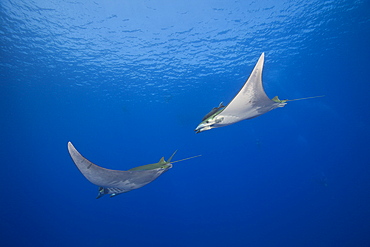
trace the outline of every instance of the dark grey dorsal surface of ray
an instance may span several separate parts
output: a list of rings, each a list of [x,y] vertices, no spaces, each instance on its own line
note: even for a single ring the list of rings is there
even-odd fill
[[[174,163],[190,159],[201,156],[199,155],[175,161],[171,161],[177,151],[174,152],[166,162],[163,156],[157,163],[156,163],[135,167],[126,171],[106,169],[95,164],[83,157],[76,149],[71,142],[68,142],[68,150],[71,157],[76,166],[89,182],[99,187],[97,199],[106,194],[110,194],[112,197],[144,186],[153,181],[165,172],[172,168],[172,163]]]
[[[153,181],[165,172],[172,168],[172,164],[166,161],[162,158],[158,163],[142,166],[141,169],[124,171],[107,169],[99,166],[91,162],[82,156],[75,148],[71,142],[68,142],[68,150],[72,159],[77,167],[84,176],[88,180],[95,185],[99,186],[99,193],[97,199],[106,194],[110,194],[111,197],[123,193],[140,188]]]

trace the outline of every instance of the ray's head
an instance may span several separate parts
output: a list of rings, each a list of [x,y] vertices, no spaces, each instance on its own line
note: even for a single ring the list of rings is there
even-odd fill
[[[213,125],[220,123],[222,120],[222,118],[218,118],[217,116],[212,116],[203,121],[196,127],[195,132],[198,133],[208,130],[212,129],[213,128],[217,128]]]
[[[196,133],[198,133],[208,130],[212,129],[212,123],[211,125],[208,121],[204,121],[198,125],[195,130]]]
[[[223,122],[223,117],[217,116],[224,110],[225,106],[224,107],[223,102],[221,102],[218,107],[214,107],[211,111],[204,116],[201,123],[196,127],[195,132],[198,133],[204,131],[217,127],[213,125]]]

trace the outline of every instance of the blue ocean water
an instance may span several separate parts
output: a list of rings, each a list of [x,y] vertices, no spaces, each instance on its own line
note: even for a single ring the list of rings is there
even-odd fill
[[[367,0],[340,1],[230,1],[190,0],[183,2],[158,0],[110,1],[2,0],[0,4],[0,115],[1,185],[0,216],[0,246],[172,246],[180,247],[227,246],[370,246],[370,213],[369,106],[370,4]],[[193,131],[206,113],[221,102],[229,102],[246,80],[262,51],[266,55],[263,76],[264,87],[269,96],[291,99],[319,95],[326,97],[294,102],[254,119],[197,134]],[[174,164],[173,168],[154,182],[140,189],[112,198],[106,196],[96,201],[97,188],[86,180],[75,167],[67,151],[67,141],[72,142],[85,157],[103,167],[121,170],[156,162],[164,155],[166,159],[177,149],[176,160],[199,154],[203,157]]]

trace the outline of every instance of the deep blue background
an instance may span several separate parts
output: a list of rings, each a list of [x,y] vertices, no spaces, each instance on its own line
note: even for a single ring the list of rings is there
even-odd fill
[[[369,158],[370,26],[370,6],[368,1],[236,1],[193,0],[181,1],[82,1],[2,0],[0,4],[0,128],[1,171],[0,176],[0,246],[159,246],[163,247],[240,246],[370,246],[370,162]],[[197,134],[192,132],[204,115],[221,101],[228,102],[245,82],[262,51],[266,54],[263,80],[267,95],[291,99],[325,94],[324,98],[289,103],[285,108],[275,110],[255,119]],[[91,161],[103,167],[122,170],[158,161],[163,155],[167,158],[178,148],[176,159],[202,154],[200,158],[174,164],[174,168],[149,185],[118,197],[95,199],[98,190],[84,178],[75,167],[67,152],[67,141],[72,141],[78,150]]]

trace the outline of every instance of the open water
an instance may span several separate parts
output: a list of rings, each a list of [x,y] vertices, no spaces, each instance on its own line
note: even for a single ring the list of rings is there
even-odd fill
[[[252,1],[196,0],[179,1],[123,0],[100,1],[2,0],[0,4],[0,189],[0,246],[65,246],[114,247],[118,246],[205,247],[283,246],[288,247],[336,247],[370,247],[370,161],[369,157],[370,27],[370,3],[365,0]],[[206,113],[221,102],[228,103],[246,81],[262,51],[266,55],[263,76],[264,87],[269,96],[290,99],[321,95],[326,97],[294,102],[254,119],[197,134],[193,131]],[[173,168],[149,185],[113,198],[107,196],[96,200],[97,188],[86,180],[75,167],[67,151],[67,141],[72,142],[85,157],[103,167],[121,170],[156,162],[163,156],[167,159],[177,149],[175,160],[201,154],[198,158],[174,164]]]

